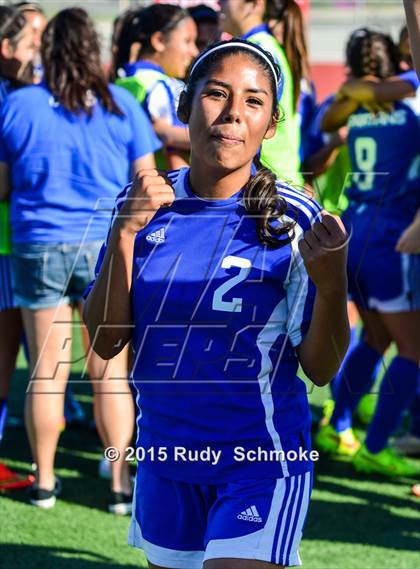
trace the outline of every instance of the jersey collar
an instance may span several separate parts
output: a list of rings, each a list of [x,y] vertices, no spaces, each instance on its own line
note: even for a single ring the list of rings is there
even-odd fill
[[[241,36],[241,39],[246,40],[250,37],[258,33],[267,33],[271,35],[272,35],[270,30],[267,24],[261,24],[252,28],[247,32]]]
[[[136,72],[142,70],[153,70],[163,74],[165,74],[164,70],[158,65],[148,61],[136,61],[138,62],[124,64],[124,68],[125,74],[128,77],[135,75]]]

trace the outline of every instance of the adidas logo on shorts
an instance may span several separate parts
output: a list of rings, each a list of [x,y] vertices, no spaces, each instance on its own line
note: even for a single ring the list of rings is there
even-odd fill
[[[255,506],[256,505],[254,505],[237,515],[237,519],[253,522],[261,523],[262,519],[259,514]]]
[[[153,232],[146,236],[146,240],[149,242],[154,243],[163,243],[165,240],[165,230],[166,229],[162,228],[154,232]]]

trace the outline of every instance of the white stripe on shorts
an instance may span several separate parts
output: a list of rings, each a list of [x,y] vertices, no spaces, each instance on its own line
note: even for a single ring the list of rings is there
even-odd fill
[[[212,540],[208,543],[203,560],[221,558],[255,559],[288,566],[301,566],[301,561],[299,555],[298,548],[302,535],[302,530],[308,509],[311,485],[311,473],[307,472],[302,474],[288,477],[277,480],[269,514],[265,526],[260,530],[237,538]]]

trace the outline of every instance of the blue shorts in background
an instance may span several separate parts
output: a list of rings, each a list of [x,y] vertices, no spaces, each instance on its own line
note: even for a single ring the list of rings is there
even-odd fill
[[[81,244],[65,243],[47,243],[15,244],[12,256],[12,265],[14,281],[14,297],[15,303],[19,308],[40,309],[49,308],[80,301],[84,291],[94,276],[94,269],[102,241],[95,241]]]
[[[420,308],[420,269],[419,256],[398,253],[395,248],[399,238],[411,221],[407,219],[399,219],[388,215],[376,206],[356,208],[352,206],[343,214],[343,221],[351,235],[348,256],[348,273],[349,293],[353,301],[363,310],[375,310],[385,313],[395,313],[415,310]]]

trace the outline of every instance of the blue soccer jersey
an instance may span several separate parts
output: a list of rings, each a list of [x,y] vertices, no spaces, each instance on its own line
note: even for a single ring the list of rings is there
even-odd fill
[[[145,450],[140,460],[158,475],[177,480],[211,484],[242,478],[280,478],[310,470],[311,462],[305,454],[299,456],[299,450],[310,452],[310,417],[305,385],[297,376],[298,360],[296,353],[311,319],[315,290],[307,275],[297,244],[303,233],[319,215],[321,209],[315,202],[291,187],[279,184],[278,191],[288,204],[287,216],[296,220],[293,242],[276,249],[264,247],[257,238],[255,218],[245,211],[240,192],[227,200],[198,199],[189,186],[189,168],[169,173],[177,197],[171,208],[160,208],[152,220],[135,239],[132,290],[134,364],[132,378],[138,393],[138,447]],[[128,188],[117,199],[117,210],[124,202]],[[105,244],[98,261],[98,273],[105,251]]]
[[[392,111],[388,113],[382,112],[375,115],[363,109],[356,111],[349,119],[348,145],[353,175],[347,194],[352,205],[366,204],[379,206],[383,215],[400,216],[404,219],[411,219],[420,204],[420,128],[418,116],[405,102],[396,102]]]

